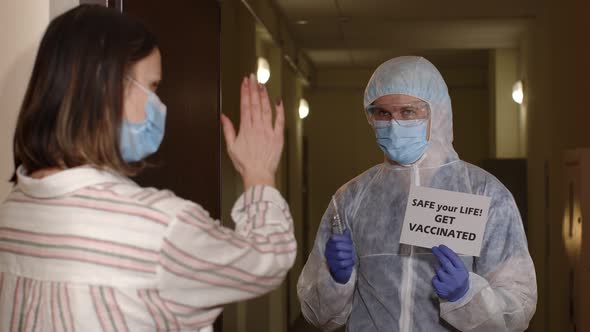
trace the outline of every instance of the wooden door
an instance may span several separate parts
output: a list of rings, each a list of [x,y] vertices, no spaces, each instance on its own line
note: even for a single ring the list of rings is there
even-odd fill
[[[156,35],[162,56],[163,78],[158,94],[168,108],[165,138],[158,153],[148,160],[155,164],[136,179],[142,185],[170,189],[180,196],[200,204],[215,218],[220,218],[220,124],[219,120],[220,96],[220,4],[215,0],[177,0],[168,2],[152,0],[124,0],[122,9],[127,15],[138,18]]]

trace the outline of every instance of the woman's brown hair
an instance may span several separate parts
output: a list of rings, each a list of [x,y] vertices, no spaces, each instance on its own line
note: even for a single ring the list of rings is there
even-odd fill
[[[140,163],[130,164],[123,161],[119,146],[119,133],[123,118],[124,80],[132,65],[150,54],[157,46],[155,37],[138,22],[112,9],[91,5],[82,5],[63,14],[52,21],[44,35],[39,48],[32,73],[19,115],[14,138],[14,153],[15,167],[22,164],[29,173],[46,168],[70,168],[83,165],[92,165],[96,167],[110,169],[126,175],[135,175],[144,166]]]

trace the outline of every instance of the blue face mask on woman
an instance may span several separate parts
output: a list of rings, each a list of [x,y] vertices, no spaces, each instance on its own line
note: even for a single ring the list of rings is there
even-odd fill
[[[165,129],[166,111],[166,107],[160,100],[156,94],[143,86],[133,79],[128,79],[148,95],[148,97],[145,105],[146,119],[139,123],[132,123],[125,118],[121,127],[120,140],[120,148],[123,159],[128,162],[136,162],[156,152],[158,149],[163,139]]]
[[[388,159],[392,160],[402,165],[408,165],[417,161],[424,153],[428,145],[427,135],[428,127],[428,121],[416,120],[398,120],[402,125],[398,124],[395,119],[390,121],[374,121],[374,128],[378,144],[382,150],[386,155]]]

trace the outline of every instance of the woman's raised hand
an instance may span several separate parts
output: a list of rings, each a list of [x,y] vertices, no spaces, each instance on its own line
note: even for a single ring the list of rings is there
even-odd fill
[[[237,133],[230,119],[222,113],[221,118],[228,153],[236,169],[242,176],[245,190],[254,185],[275,185],[275,174],[280,160],[284,142],[284,127],[285,119],[282,101],[275,106],[276,114],[274,125],[272,119],[272,111],[267,90],[264,86],[258,83],[253,73],[249,78],[244,78],[241,85],[240,122],[239,132]]]

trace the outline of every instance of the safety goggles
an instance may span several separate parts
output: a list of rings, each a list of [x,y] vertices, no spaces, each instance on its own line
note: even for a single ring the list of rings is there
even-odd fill
[[[399,125],[405,127],[411,127],[419,125],[428,120],[430,116],[430,110],[427,102],[421,101],[409,103],[382,104],[370,105],[366,108],[366,113],[369,123],[374,126],[377,125],[381,126],[389,124],[390,126],[394,121]]]

